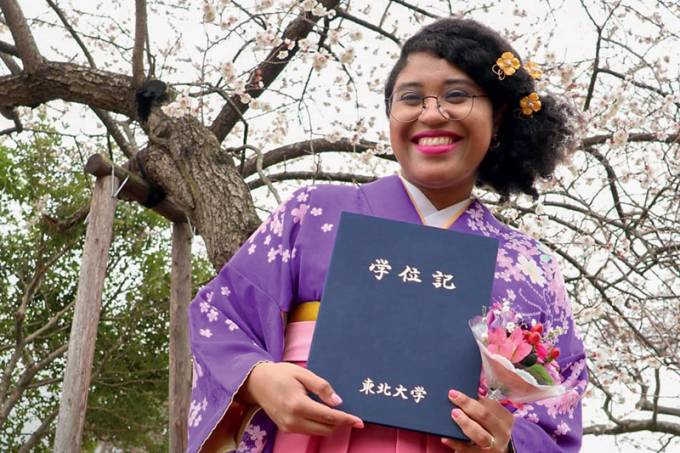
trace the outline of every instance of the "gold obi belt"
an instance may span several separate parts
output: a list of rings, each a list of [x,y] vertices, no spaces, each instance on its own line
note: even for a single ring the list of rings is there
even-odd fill
[[[311,321],[316,321],[319,311],[320,301],[310,301],[301,303],[293,308],[289,313],[287,322],[290,323],[294,322]]]

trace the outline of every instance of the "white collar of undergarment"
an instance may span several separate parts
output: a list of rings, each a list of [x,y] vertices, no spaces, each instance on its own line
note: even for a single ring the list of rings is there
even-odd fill
[[[438,210],[420,189],[408,181],[401,175],[399,175],[410,197],[421,217],[424,224],[429,226],[433,226],[441,228],[449,228],[452,217],[461,210],[467,208],[470,202],[470,198],[465,199],[441,210]]]

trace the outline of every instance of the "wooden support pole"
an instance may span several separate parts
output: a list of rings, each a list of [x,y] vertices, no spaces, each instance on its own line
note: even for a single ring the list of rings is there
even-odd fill
[[[127,180],[119,195],[120,199],[137,202],[143,205],[148,202],[149,196],[153,189],[145,180],[122,167],[113,165],[108,159],[101,154],[93,154],[88,160],[85,167],[85,172],[98,177],[114,174],[119,181]],[[186,213],[166,198],[159,203],[150,208],[167,219],[173,222],[180,223],[186,222]]]
[[[103,289],[109,249],[111,243],[114,215],[117,200],[111,196],[112,178],[109,174],[96,180],[91,203],[89,221],[87,226],[86,237],[81,263],[79,281],[72,324],[70,333],[67,360],[53,451],[57,453],[70,453],[80,451],[81,440],[85,417],[97,331],[101,307]]]
[[[191,298],[191,244],[192,234],[190,225],[186,223],[173,223],[172,238],[172,258],[171,281],[170,316],[169,376],[169,452],[175,452],[186,451],[188,442],[187,435],[187,423],[191,394],[192,368],[188,329],[188,309]]]

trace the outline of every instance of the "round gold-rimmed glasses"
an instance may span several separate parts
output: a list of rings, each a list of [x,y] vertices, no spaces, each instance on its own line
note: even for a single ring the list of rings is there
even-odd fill
[[[438,112],[444,119],[452,121],[459,121],[468,117],[473,110],[475,98],[482,97],[489,97],[486,95],[473,95],[461,90],[449,90],[438,96],[431,95],[424,96],[412,91],[393,94],[389,99],[390,117],[399,122],[408,123],[416,121],[427,107],[427,99],[434,99],[436,108]]]

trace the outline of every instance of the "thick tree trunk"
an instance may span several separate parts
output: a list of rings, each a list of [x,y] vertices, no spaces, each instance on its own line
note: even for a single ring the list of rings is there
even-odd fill
[[[203,238],[210,260],[217,270],[223,265],[261,221],[257,216],[249,189],[238,172],[231,156],[222,151],[213,133],[192,117],[170,118],[158,108],[154,108],[149,119],[149,145],[131,163],[131,170],[141,172],[140,163],[147,179],[163,189],[172,202],[187,213],[191,224]]]

